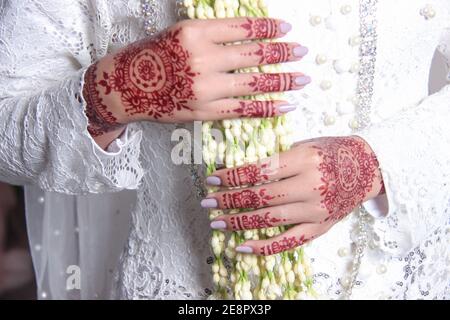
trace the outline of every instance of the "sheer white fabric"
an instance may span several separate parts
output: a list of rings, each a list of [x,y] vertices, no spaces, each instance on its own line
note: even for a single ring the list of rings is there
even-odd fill
[[[54,1],[41,0],[24,2],[2,1],[0,7],[0,133],[3,144],[0,148],[0,178],[12,183],[27,184],[27,210],[29,229],[41,298],[120,298],[129,299],[204,298],[211,287],[208,261],[209,233],[207,215],[199,207],[187,167],[173,165],[170,159],[172,126],[149,123],[129,126],[127,132],[105,152],[99,149],[87,133],[81,91],[83,70],[98,58],[144,36],[139,0],[102,0]],[[369,142],[376,152],[386,183],[389,211],[386,216],[374,220],[370,248],[365,256],[353,298],[449,298],[450,188],[448,184],[450,135],[446,126],[450,122],[449,87],[428,98],[428,76],[433,55],[437,47],[450,59],[450,4],[445,0],[379,0],[379,38],[372,126],[358,134]],[[353,44],[359,31],[358,0],[334,1],[328,0],[306,1],[269,1],[272,14],[294,23],[294,29],[287,40],[297,41],[309,47],[310,53],[303,61],[285,66],[286,70],[301,70],[313,78],[313,83],[301,92],[289,94],[289,100],[300,107],[294,114],[297,140],[318,136],[351,134],[348,122],[353,118],[351,99],[355,94],[358,73],[345,72],[358,60],[358,46]],[[338,257],[339,249],[352,250],[355,218],[351,216],[306,248],[313,262],[317,287],[323,298],[339,298],[342,293],[341,281],[347,274],[351,255]],[[157,25],[162,28],[176,21],[175,0],[160,1],[163,13]],[[72,265],[80,266],[82,290],[66,290],[67,268]],[[430,4],[436,12],[435,18],[426,19],[421,10]],[[320,16],[323,22],[314,27],[310,22],[311,16]],[[326,55],[327,63],[315,63],[318,54]],[[348,15],[341,12],[342,5],[349,5],[353,10]],[[331,116],[336,120],[333,125],[325,126],[324,119]],[[124,189],[137,189],[137,193],[129,192],[109,194]],[[332,88],[323,91],[323,81],[330,81]],[[101,195],[81,195],[88,193],[105,193]]]

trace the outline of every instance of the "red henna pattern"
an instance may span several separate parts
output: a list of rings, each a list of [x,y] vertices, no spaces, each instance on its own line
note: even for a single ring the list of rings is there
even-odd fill
[[[263,215],[254,214],[252,215],[247,215],[237,216],[231,217],[230,221],[234,230],[247,230],[267,228],[272,227],[276,224],[282,221],[282,220],[270,216],[271,212],[268,212]]]
[[[255,52],[256,56],[260,57],[259,63],[260,65],[275,64],[287,61],[289,61],[291,56],[291,50],[288,44],[284,43],[277,43],[263,44],[259,43],[259,50]]]
[[[111,131],[117,130],[123,127],[124,125],[117,122],[117,120],[108,109],[100,97],[100,95],[95,81],[97,69],[97,62],[86,71],[85,78],[85,84],[83,88],[83,95],[87,104],[85,113],[89,121],[88,130],[92,137],[97,137]]]
[[[251,190],[244,190],[239,192],[227,193],[223,194],[222,198],[225,209],[250,208],[257,208],[267,206],[269,201],[275,198],[275,197],[266,194],[266,189],[262,189],[257,193]]]
[[[197,74],[193,73],[188,63],[189,53],[181,46],[179,38],[181,28],[174,31],[169,31],[159,36],[157,40],[150,41],[145,40],[134,43],[114,57],[115,69],[113,73],[103,73],[103,78],[97,83],[105,88],[105,96],[114,91],[119,93],[126,112],[131,115],[145,114],[156,119],[166,116],[172,116],[175,111],[179,111],[184,109],[191,110],[188,106],[188,102],[195,99],[193,88],[193,79]]]
[[[302,245],[312,239],[307,239],[304,235],[299,238],[293,237],[284,237],[282,240],[278,241],[274,241],[268,245],[261,247],[260,252],[261,255],[271,255],[280,253],[289,250],[293,249]]]
[[[322,198],[321,203],[324,208],[328,211],[329,215],[324,221],[336,221],[340,220],[350,213],[352,210],[363,202],[366,196],[372,189],[373,183],[376,177],[376,172],[379,165],[375,155],[366,151],[364,143],[354,138],[329,138],[320,146],[315,146],[322,160],[318,168],[322,175],[321,180],[323,184],[318,189]]]
[[[234,187],[246,185],[259,183],[264,181],[268,181],[269,177],[269,172],[268,168],[270,164],[262,164],[260,167],[256,165],[252,164],[253,165],[249,165],[235,169],[232,169],[227,172],[227,181],[230,186]]]
[[[274,38],[278,34],[279,30],[279,24],[275,20],[264,18],[260,19],[247,19],[246,23],[242,24],[241,27],[247,31],[247,38],[252,38],[265,39]]]
[[[253,76],[253,81],[248,84],[253,90],[255,92],[264,92],[262,93],[271,92],[279,92],[293,90],[295,86],[294,77],[290,74],[263,74]]]
[[[235,112],[241,115],[241,117],[258,117],[263,118],[270,117],[274,117],[276,113],[275,110],[275,105],[273,101],[250,101],[248,102],[240,102],[240,107],[233,110]]]

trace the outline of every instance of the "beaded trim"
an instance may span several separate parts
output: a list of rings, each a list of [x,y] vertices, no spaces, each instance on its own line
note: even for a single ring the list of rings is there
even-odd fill
[[[141,4],[142,14],[144,18],[144,29],[147,36],[152,36],[158,32],[158,22],[160,15],[161,10],[160,6],[159,1],[155,0],[141,0]]]
[[[360,0],[360,34],[361,38],[360,53],[360,66],[357,93],[359,104],[357,115],[358,124],[357,131],[370,125],[370,119],[374,89],[373,88],[374,82],[377,48],[377,20],[376,16],[378,0]],[[370,216],[366,209],[361,205],[356,211],[358,215],[357,237],[356,244],[349,282],[344,294],[344,299],[350,299],[353,289],[356,284],[362,259],[368,243],[368,236],[370,225]]]
[[[378,0],[360,0],[360,34],[361,38],[360,53],[360,67],[357,93],[359,100],[359,104],[357,112],[358,129],[362,129],[366,127],[370,124],[370,117],[372,105],[374,79],[377,49],[377,24],[376,13]]]

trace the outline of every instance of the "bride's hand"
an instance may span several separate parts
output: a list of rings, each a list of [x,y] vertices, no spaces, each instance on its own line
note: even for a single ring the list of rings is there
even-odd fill
[[[229,209],[239,208],[253,209],[244,213],[220,216],[211,223],[213,229],[242,230],[264,228],[286,225],[295,225],[285,232],[271,239],[256,241],[247,241],[237,248],[237,252],[269,255],[292,249],[327,232],[332,226],[345,217],[363,202],[376,196],[384,191],[382,178],[376,156],[364,140],[355,136],[349,137],[325,137],[302,142],[294,146],[291,150],[258,163],[237,168],[220,170],[207,178],[207,184],[240,188],[209,195],[202,203],[202,207]]]
[[[295,109],[283,100],[274,102],[241,100],[232,97],[256,95],[260,93],[277,92],[300,89],[310,82],[309,78],[300,73],[270,74],[251,73],[233,74],[229,71],[244,68],[299,60],[307,53],[307,49],[296,43],[270,43],[259,41],[249,43],[248,40],[269,39],[282,37],[291,30],[291,25],[280,20],[236,18],[231,19],[184,21],[172,26],[157,37],[141,40],[126,47],[117,53],[107,56],[89,68],[85,77],[84,96],[88,105],[89,131],[95,137],[122,127],[127,123],[144,120],[171,123],[187,122],[197,120],[215,120],[242,117],[262,117],[273,116],[288,112]],[[246,43],[231,45],[231,43],[243,41]]]

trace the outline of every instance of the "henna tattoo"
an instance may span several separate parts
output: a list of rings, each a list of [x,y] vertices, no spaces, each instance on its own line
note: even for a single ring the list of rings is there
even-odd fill
[[[268,169],[270,165],[265,163],[260,166],[254,165],[255,164],[245,166],[230,170],[227,173],[227,181],[230,186],[235,187],[246,185],[250,184],[253,185],[260,182],[268,181],[269,177],[268,175],[270,170]]]
[[[235,216],[231,217],[230,221],[233,229],[236,230],[246,230],[259,229],[273,227],[278,223],[283,220],[270,216],[272,213],[268,212],[263,215],[254,214],[252,215],[247,215]]]
[[[364,143],[354,138],[328,138],[319,146],[314,146],[322,160],[318,168],[321,174],[321,181],[323,184],[317,189],[322,197],[321,204],[328,211],[329,215],[324,222],[331,220],[336,221],[340,220],[350,213],[352,210],[363,202],[367,194],[371,191],[379,165],[375,155],[366,151]]]
[[[269,201],[275,198],[275,197],[266,194],[266,189],[261,189],[258,193],[251,190],[245,190],[238,192],[223,193],[222,199],[225,209],[251,208],[257,208],[267,206]]]
[[[276,113],[275,110],[275,105],[273,101],[253,101],[249,102],[240,102],[240,107],[234,110],[233,111],[241,115],[241,117],[257,117],[261,118],[274,117]]]
[[[264,92],[262,93],[271,92],[276,92],[289,91],[295,89],[295,81],[294,77],[290,74],[264,74],[258,75],[253,76],[253,81],[247,84],[252,88],[254,92]]]
[[[304,235],[298,238],[296,237],[284,237],[282,240],[278,241],[274,241],[268,245],[264,246],[260,248],[260,254],[263,255],[271,255],[279,253],[296,248],[311,240],[312,239],[307,239]]]
[[[114,57],[115,69],[112,73],[103,72],[103,77],[97,83],[104,88],[104,94],[108,96],[112,92],[118,93],[125,108],[125,112],[130,115],[145,114],[156,119],[166,116],[171,116],[176,112],[184,109],[191,110],[188,105],[189,100],[195,100],[193,89],[193,78],[198,75],[192,71],[188,63],[189,53],[180,44],[179,35],[182,28],[172,31],[168,31],[152,41],[142,40],[131,45]]]
[[[97,137],[109,132],[123,128],[125,124],[118,123],[116,117],[110,112],[100,96],[97,85],[95,80],[98,66],[98,63],[94,63],[86,72],[85,77],[85,83],[83,89],[83,95],[87,104],[85,113],[89,121],[88,130],[92,137]]]
[[[271,43],[266,45],[259,43],[259,50],[254,53],[260,58],[259,63],[261,65],[273,64],[277,64],[285,61],[289,61],[291,56],[291,50],[288,44],[284,43]]]
[[[247,38],[252,38],[265,39],[274,38],[279,32],[279,25],[275,20],[264,18],[261,19],[247,19],[246,23],[245,23],[240,26],[247,31]]]

